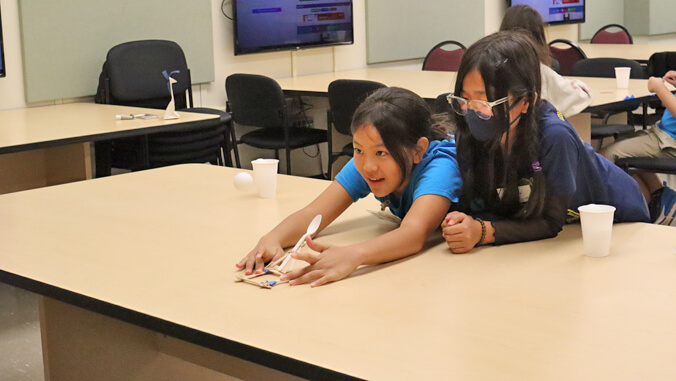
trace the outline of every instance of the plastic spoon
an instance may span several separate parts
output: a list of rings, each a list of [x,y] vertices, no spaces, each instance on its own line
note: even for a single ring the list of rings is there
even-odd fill
[[[291,257],[290,254],[292,252],[296,252],[301,249],[306,242],[306,237],[310,236],[316,232],[321,224],[322,216],[321,214],[317,214],[313,219],[309,225],[306,232],[300,239],[294,247],[289,253],[279,267],[279,271],[282,271]],[[293,267],[293,261],[292,264]]]

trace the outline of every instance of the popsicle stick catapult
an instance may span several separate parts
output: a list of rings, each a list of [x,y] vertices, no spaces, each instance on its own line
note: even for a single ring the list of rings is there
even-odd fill
[[[298,252],[306,243],[306,238],[316,232],[320,226],[322,217],[321,215],[316,215],[308,227],[306,232],[299,240],[292,250],[288,251],[285,255],[270,263],[266,266],[262,272],[257,274],[243,275],[236,276],[235,282],[241,282],[269,289],[276,285],[284,283],[288,283],[288,280],[258,281],[253,280],[258,277],[271,274],[278,277],[292,270],[296,259],[291,258],[291,253]],[[283,271],[289,262],[292,263],[288,266],[289,270]]]

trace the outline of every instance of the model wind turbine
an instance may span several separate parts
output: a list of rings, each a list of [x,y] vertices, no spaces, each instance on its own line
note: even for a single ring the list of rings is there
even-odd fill
[[[181,71],[177,70],[168,73],[165,69],[162,73],[168,81],[168,87],[171,97],[171,99],[165,111],[164,120],[173,119],[177,119],[181,117],[175,110],[175,104],[173,88],[173,84],[177,83],[177,80],[170,76]]]

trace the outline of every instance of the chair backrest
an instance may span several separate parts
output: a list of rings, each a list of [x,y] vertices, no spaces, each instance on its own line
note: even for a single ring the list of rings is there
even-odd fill
[[[558,73],[565,76],[567,75],[571,75],[570,73],[574,64],[579,61],[587,58],[586,55],[581,48],[571,41],[563,39],[557,39],[549,42],[549,48],[552,55],[559,65]],[[559,47],[562,45],[566,47]]]
[[[618,24],[608,24],[597,31],[591,39],[590,43],[611,44],[633,44],[633,39],[631,35],[627,29],[623,26]],[[620,29],[614,32],[609,32],[608,29],[615,29]]]
[[[645,79],[644,69],[637,61],[628,59],[618,58],[593,58],[579,61],[573,66],[571,73],[572,76],[588,77],[615,78],[615,67],[631,67],[630,79]]]
[[[266,76],[251,74],[238,74],[227,76],[225,83],[225,88],[231,113],[235,122],[242,125],[261,127],[283,127],[288,126],[289,121],[285,97],[281,88],[275,80]]]
[[[433,104],[433,112],[438,113],[446,113],[453,112],[452,108],[448,102],[447,97],[450,93],[443,93],[439,95],[438,95]]]
[[[148,136],[148,154],[149,164],[151,168],[187,163],[201,163],[218,161],[222,160],[221,149],[225,147],[226,125],[216,118],[215,120],[200,121],[200,127],[187,131],[167,132],[159,134],[152,134]]]
[[[96,103],[103,103],[155,108],[166,108],[171,98],[167,79],[163,76],[163,71],[170,73],[177,70],[181,72],[171,75],[178,82],[172,86],[174,94],[176,109],[192,107],[191,80],[184,53],[179,45],[173,41],[159,40],[142,40],[123,43],[113,47],[109,50],[100,75],[96,98]],[[184,95],[189,91],[189,96]]]
[[[659,52],[651,55],[648,62],[646,71],[648,76],[663,77],[668,71],[672,70],[676,70],[676,52]]]
[[[463,55],[466,50],[465,46],[459,42],[451,40],[447,40],[435,45],[428,53],[423,62],[422,70],[435,71],[457,71]]]
[[[378,82],[365,80],[356,80],[340,79],[330,83],[328,89],[328,97],[329,101],[331,122],[339,133],[346,135],[351,135],[351,124],[354,113],[358,107],[368,95],[380,88],[387,87],[383,84]]]

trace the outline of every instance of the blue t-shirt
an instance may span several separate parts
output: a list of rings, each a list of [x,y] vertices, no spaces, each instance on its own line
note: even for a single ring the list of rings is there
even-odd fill
[[[592,147],[581,140],[576,132],[564,117],[549,102],[543,102],[539,117],[542,134],[541,145],[541,163],[546,180],[547,193],[559,196],[570,196],[569,209],[576,210],[579,206],[591,203],[612,205],[616,207],[614,218],[615,222],[650,222],[648,209],[638,185],[628,174],[599,154],[595,153]]]
[[[461,189],[461,178],[457,164],[455,142],[454,140],[446,140],[438,141],[430,141],[428,148],[420,162],[413,167],[410,180],[399,198],[394,198],[390,195],[383,197],[375,197],[381,202],[389,201],[389,208],[393,214],[403,219],[416,198],[425,195],[439,195],[447,198],[452,202],[457,202]],[[345,189],[354,202],[371,194],[369,186],[357,170],[352,158],[343,168],[335,178]]]
[[[659,125],[659,128],[663,130],[673,138],[676,139],[676,118],[668,111],[670,110],[665,110],[663,116]]]

